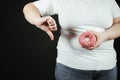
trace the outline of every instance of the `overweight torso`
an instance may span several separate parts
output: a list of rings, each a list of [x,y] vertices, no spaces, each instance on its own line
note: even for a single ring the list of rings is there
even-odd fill
[[[36,2],[35,4],[39,9],[41,13],[42,16],[47,16],[53,14],[58,14],[59,19],[59,23],[61,27],[61,34],[59,38],[57,48],[58,52],[57,61],[58,62],[73,68],[85,70],[105,70],[113,68],[116,64],[116,54],[113,45],[114,40],[110,40],[103,43],[97,48],[93,50],[88,50],[80,46],[78,39],[80,34],[85,31],[90,30],[101,32],[106,30],[112,26],[113,22],[113,18],[120,16],[120,14],[118,14],[120,11],[114,0],[45,0],[40,0],[41,2],[42,3]],[[38,5],[41,4],[41,6]],[[115,11],[111,11],[113,10],[115,10]],[[112,4],[113,4],[115,5],[111,5]],[[52,6],[52,10],[51,8]],[[110,9],[112,8],[112,10]],[[114,12],[114,14],[112,13]],[[113,9],[112,7],[113,6]]]
[[[109,8],[107,7],[110,7],[105,5],[107,4],[101,1],[103,0],[77,0],[75,1],[71,0],[67,3],[61,5],[67,5],[64,7],[60,7],[62,8],[60,12],[59,13],[59,22],[61,26],[61,35],[59,39],[57,49],[58,47],[58,57],[57,61],[71,67],[79,69],[97,70],[104,69],[108,69],[114,67],[116,62],[115,52],[113,48],[113,40],[105,42],[97,48],[93,50],[88,50],[84,48],[81,47],[78,40],[80,34],[85,31],[90,30],[101,32],[106,30],[107,29],[112,26],[112,23],[113,19]]]

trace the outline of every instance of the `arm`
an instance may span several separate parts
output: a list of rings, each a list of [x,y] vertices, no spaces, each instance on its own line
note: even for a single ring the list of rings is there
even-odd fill
[[[106,40],[109,40],[114,39],[120,37],[120,17],[113,19],[113,24],[111,28],[104,32],[104,35],[106,35]]]
[[[41,15],[39,11],[34,5],[33,3],[29,3],[25,5],[23,9],[23,13],[25,17],[26,20],[30,23],[41,29],[47,33],[51,39],[52,40],[54,40],[54,36],[52,32],[52,31],[56,31],[57,29],[55,20],[51,17],[49,17],[51,16],[41,17]]]
[[[119,37],[120,37],[120,17],[113,19],[113,25],[111,26],[112,27],[107,30],[101,33],[96,32],[92,32],[96,35],[97,39],[97,41],[95,45],[92,47],[86,47],[86,48],[91,50],[96,48],[104,42],[110,40],[115,39]]]
[[[38,25],[37,24],[41,18],[40,13],[36,7],[31,3],[29,3],[25,5],[23,9],[23,12],[26,20],[30,23],[34,25]]]

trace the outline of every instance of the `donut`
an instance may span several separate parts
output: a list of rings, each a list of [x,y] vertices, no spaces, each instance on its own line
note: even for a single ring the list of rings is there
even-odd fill
[[[87,31],[85,32],[84,32],[80,35],[78,39],[80,44],[83,48],[88,47],[93,47],[96,42],[97,38],[96,40],[96,35],[92,32]]]

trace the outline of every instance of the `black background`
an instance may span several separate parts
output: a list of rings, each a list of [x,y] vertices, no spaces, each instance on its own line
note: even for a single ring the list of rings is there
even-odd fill
[[[24,5],[29,2],[36,1],[34,0],[10,0],[8,1],[1,2],[1,5],[2,5],[3,2],[3,6],[1,6],[1,21],[0,31],[1,35],[0,39],[1,44],[0,53],[0,66],[3,68],[0,68],[0,80],[6,80],[10,79],[19,80],[29,80],[27,79],[36,80],[55,80],[54,77],[54,71],[56,60],[57,52],[56,47],[57,43],[60,33],[60,27],[57,19],[58,19],[57,15],[51,16],[56,19],[58,26],[58,31],[54,32],[55,39],[54,41],[50,41],[50,39],[47,34],[34,26],[28,23],[25,19],[22,12],[23,8]],[[118,62],[117,67],[118,65],[118,76],[120,73],[120,38],[116,39],[115,40],[114,47],[117,53],[117,58]],[[120,80],[120,78],[117,79]],[[118,0],[117,1],[118,3]]]

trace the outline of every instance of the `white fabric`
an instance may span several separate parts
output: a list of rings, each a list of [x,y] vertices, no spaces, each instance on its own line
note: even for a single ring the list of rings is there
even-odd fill
[[[114,40],[107,41],[102,44],[97,48],[93,50],[89,50],[82,48],[78,41],[78,38],[81,33],[87,30],[91,30],[100,32],[104,31],[110,27],[111,27],[113,22],[113,18],[120,17],[120,9],[115,1],[116,0],[40,0],[35,2],[34,3],[34,4],[39,10],[42,15],[42,16],[46,16],[56,14],[58,14],[59,20],[59,22],[61,26],[61,35],[59,39],[57,47],[58,51],[57,62],[59,62],[70,67],[78,69],[87,70],[105,70],[113,68],[116,64],[116,53],[113,46],[113,42]]]

